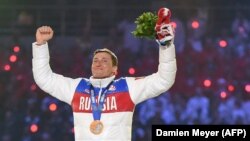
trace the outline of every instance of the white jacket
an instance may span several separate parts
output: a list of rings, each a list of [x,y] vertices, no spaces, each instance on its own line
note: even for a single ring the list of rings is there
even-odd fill
[[[155,97],[161,94],[169,89],[174,83],[177,69],[176,62],[175,52],[175,48],[172,43],[169,47],[165,47],[161,46],[159,50],[159,63],[158,70],[156,73],[149,75],[142,79],[136,79],[133,77],[125,77],[127,84],[129,92],[130,98],[135,105],[141,102],[150,98]],[[95,135],[90,132],[89,126],[93,119],[92,113],[83,113],[75,112],[73,113],[74,119],[75,141],[131,141],[132,121],[133,115],[133,111],[131,112],[124,112],[102,113],[101,120],[104,124],[104,128],[103,132],[99,135]],[[76,88],[79,83],[83,78],[74,79],[66,77],[62,75],[57,74],[52,71],[49,64],[50,58],[48,47],[47,43],[38,47],[35,42],[32,44],[33,54],[33,58],[32,62],[33,68],[33,73],[34,79],[37,84],[42,90],[56,98],[71,105]],[[89,80],[91,84],[95,87],[106,87],[110,81],[114,80],[114,76],[109,78],[103,79],[94,79],[91,77],[88,79],[84,78],[84,79]]]

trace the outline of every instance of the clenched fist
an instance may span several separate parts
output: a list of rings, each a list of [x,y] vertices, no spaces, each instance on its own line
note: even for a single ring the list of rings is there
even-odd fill
[[[51,39],[52,39],[53,35],[53,31],[51,27],[49,26],[42,26],[38,28],[36,32],[36,39],[37,45],[41,45],[44,44]]]

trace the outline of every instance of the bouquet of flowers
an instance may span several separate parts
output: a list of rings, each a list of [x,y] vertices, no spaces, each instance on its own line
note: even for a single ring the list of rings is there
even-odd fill
[[[141,15],[135,20],[136,28],[132,33],[135,37],[151,39],[155,39],[156,35],[155,28],[156,23],[158,19],[158,18],[157,14],[150,12],[145,12]]]
[[[132,33],[135,37],[151,39],[155,39],[162,45],[166,44],[167,41],[173,40],[174,36],[174,30],[172,25],[170,22],[171,12],[168,8],[164,8],[164,7],[159,9],[157,14],[155,13],[149,12],[145,12],[141,15],[135,20],[136,28]]]

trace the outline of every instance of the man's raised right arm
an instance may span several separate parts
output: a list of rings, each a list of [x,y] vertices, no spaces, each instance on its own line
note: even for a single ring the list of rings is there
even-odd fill
[[[53,33],[54,33],[51,27],[47,26],[42,26],[37,29],[36,34],[36,42],[32,43],[33,58],[32,59],[32,66],[33,76],[36,83],[42,90],[56,98],[69,104],[71,104],[71,100],[72,100],[75,89],[80,80],[81,79],[76,79],[68,78],[58,74],[54,73],[50,67],[49,63],[50,59],[49,51],[48,46],[48,41],[53,38]]]

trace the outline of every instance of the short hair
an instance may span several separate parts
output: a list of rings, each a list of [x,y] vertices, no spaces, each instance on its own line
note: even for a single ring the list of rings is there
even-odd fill
[[[118,59],[116,55],[110,50],[106,48],[102,48],[104,49],[96,49],[94,52],[94,57],[97,53],[104,52],[105,52],[111,55],[112,63],[113,66],[118,66]]]

